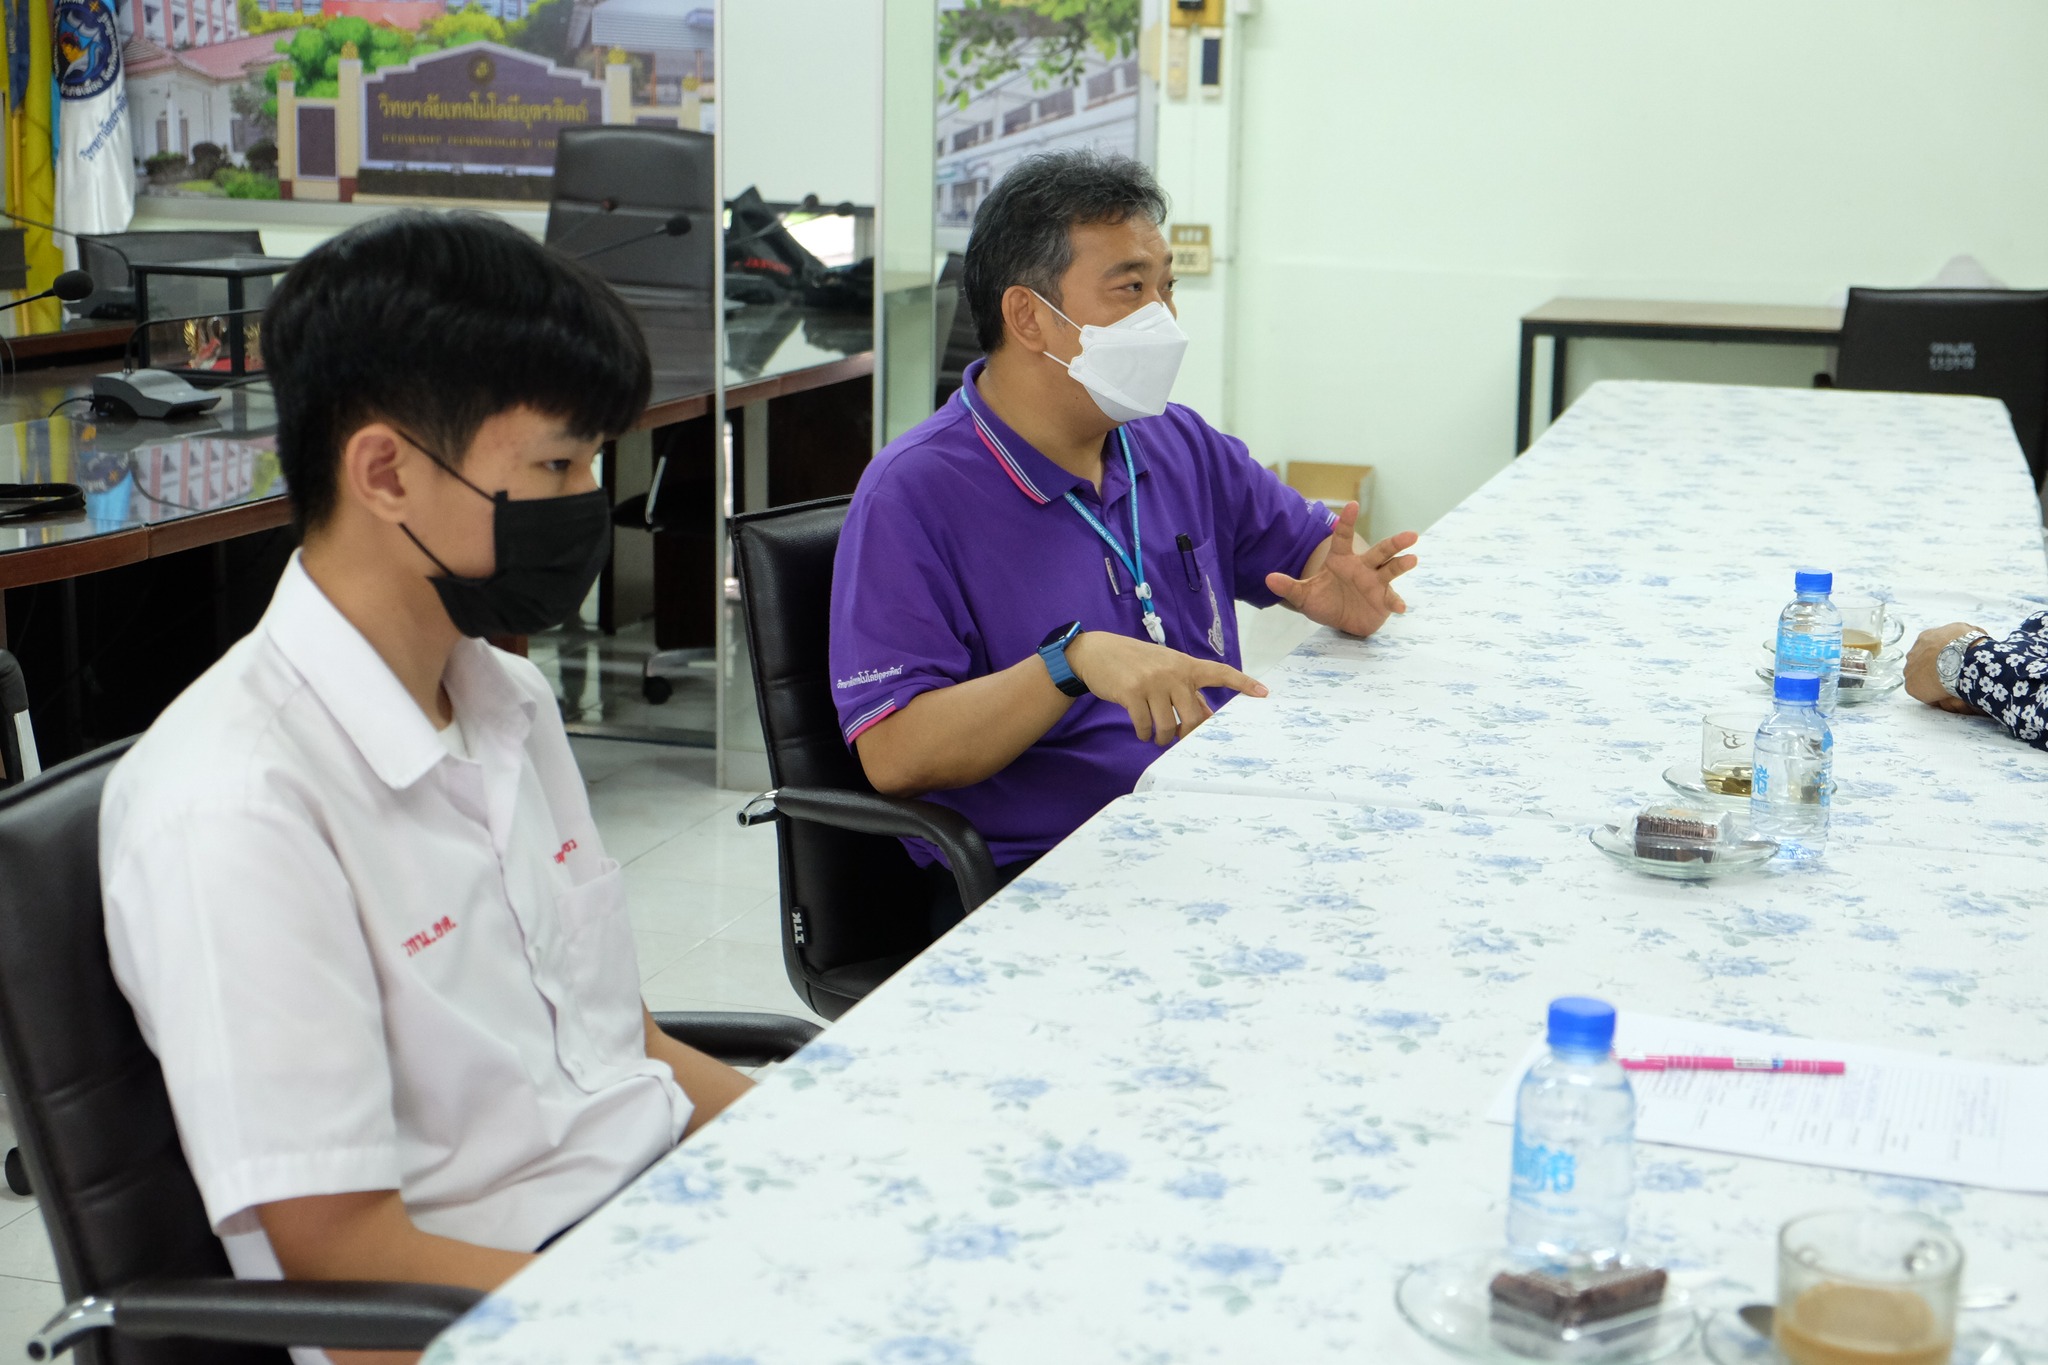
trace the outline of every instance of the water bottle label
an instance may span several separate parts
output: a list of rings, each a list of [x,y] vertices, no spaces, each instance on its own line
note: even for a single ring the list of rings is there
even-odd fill
[[[1841,645],[1838,637],[1781,631],[1777,646],[1777,668],[1795,673],[1811,673],[1823,675],[1839,667]]]
[[[1518,1132],[1513,1151],[1513,1186],[1516,1194],[1570,1193],[1576,1186],[1576,1157],[1572,1152],[1555,1150],[1545,1145],[1526,1142]]]

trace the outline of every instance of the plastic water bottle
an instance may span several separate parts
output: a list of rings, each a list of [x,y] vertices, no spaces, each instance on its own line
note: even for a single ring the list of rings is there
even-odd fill
[[[1624,1248],[1633,1182],[1633,1136],[1637,1104],[1626,1074],[1611,1053],[1616,1011],[1607,1003],[1583,996],[1553,1000],[1548,1013],[1548,1053],[1530,1068],[1517,1091],[1512,1174],[1507,1239],[1511,1251],[1557,1265],[1598,1265],[1615,1259]]]
[[[1838,698],[1843,629],[1842,616],[1830,599],[1833,573],[1802,568],[1795,573],[1795,598],[1780,614],[1775,651],[1775,673],[1809,674],[1821,680],[1819,710],[1825,715],[1833,715]]]
[[[1781,855],[1795,861],[1809,861],[1820,856],[1828,834],[1832,788],[1832,732],[1816,706],[1821,681],[1811,676],[1779,672],[1774,680],[1774,710],[1757,731],[1754,747],[1750,822],[1757,833],[1780,842]]]

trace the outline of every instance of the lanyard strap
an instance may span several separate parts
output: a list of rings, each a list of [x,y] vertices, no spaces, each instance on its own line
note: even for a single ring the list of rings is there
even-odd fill
[[[1131,576],[1142,608],[1146,633],[1154,643],[1164,645],[1165,639],[1164,626],[1154,606],[1152,590],[1144,574],[1137,486],[1133,459],[1127,434],[1121,427],[1118,432],[1127,473],[1131,506],[1132,550],[1128,555],[1113,533],[1069,490],[1064,496],[1066,501],[1112,550]]]

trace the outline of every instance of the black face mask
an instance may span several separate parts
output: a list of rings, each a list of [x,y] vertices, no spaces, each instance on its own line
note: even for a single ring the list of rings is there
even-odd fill
[[[465,636],[530,635],[560,624],[578,610],[606,562],[611,542],[611,504],[603,490],[550,498],[511,500],[505,492],[487,493],[415,441],[443,470],[493,504],[494,571],[487,577],[462,577],[451,572],[403,523],[400,528],[442,573],[430,579],[455,627]]]

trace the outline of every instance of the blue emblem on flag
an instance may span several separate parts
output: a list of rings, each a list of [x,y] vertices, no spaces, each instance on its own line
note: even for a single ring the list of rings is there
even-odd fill
[[[89,99],[104,93],[119,78],[121,43],[112,9],[102,0],[56,0],[53,16],[56,76],[63,99]]]

